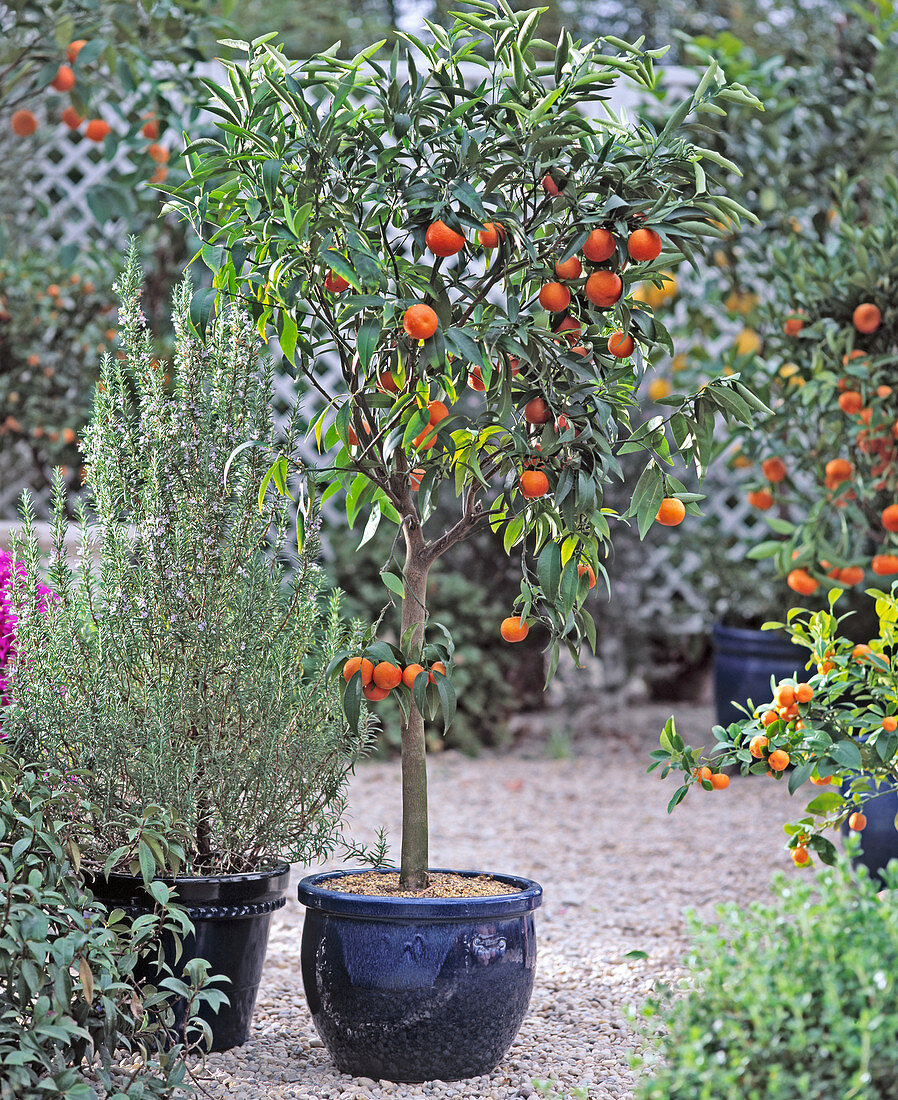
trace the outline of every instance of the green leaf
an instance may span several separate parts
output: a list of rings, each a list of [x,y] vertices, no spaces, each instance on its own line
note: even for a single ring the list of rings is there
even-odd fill
[[[276,203],[276,195],[277,187],[283,163],[280,159],[271,158],[264,161],[262,165],[261,172],[264,192],[270,208],[273,210]]]
[[[360,363],[363,370],[367,371],[377,346],[381,333],[381,323],[377,317],[367,319],[360,325],[357,336],[356,345]]]
[[[537,564],[537,573],[541,587],[549,600],[553,600],[558,590],[562,567],[560,546],[555,542],[550,540],[540,553]]]
[[[192,296],[189,309],[189,319],[199,335],[204,337],[215,306],[218,290],[213,287],[206,287],[198,290]]]
[[[839,740],[829,750],[830,757],[843,767],[855,771],[860,771],[863,766],[862,755],[857,744],[849,740]]]
[[[401,599],[405,599],[405,587],[403,581],[394,574],[388,571],[381,571],[380,576],[384,585]]]
[[[636,517],[640,538],[643,538],[654,521],[664,495],[663,479],[660,469],[653,463],[645,468],[636,485],[627,515]]]

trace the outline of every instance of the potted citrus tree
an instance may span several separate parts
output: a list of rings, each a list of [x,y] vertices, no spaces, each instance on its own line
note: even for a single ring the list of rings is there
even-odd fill
[[[286,362],[305,385],[310,434],[323,457],[304,483],[304,501],[344,491],[348,524],[365,514],[364,543],[383,521],[395,525],[402,551],[381,569],[388,597],[401,605],[398,645],[370,636],[332,662],[351,723],[370,704],[396,705],[401,729],[403,822],[399,868],[319,874],[302,881],[304,984],[315,1024],[341,1071],[402,1081],[463,1078],[491,1071],[513,1040],[529,1001],[535,956],[533,913],[541,898],[538,884],[516,876],[435,871],[429,860],[424,715],[440,713],[450,723],[455,705],[452,639],[428,614],[427,580],[436,561],[480,526],[490,525],[524,564],[520,595],[496,630],[514,644],[538,621],[550,628],[548,675],[553,676],[561,647],[595,646],[596,630],[585,604],[610,546],[613,515],[602,497],[623,453],[642,453],[646,463],[627,513],[644,533],[655,521],[674,527],[698,506],[675,475],[674,459],[705,461],[716,412],[751,420],[755,400],[736,379],[721,380],[677,403],[668,416],[640,422],[634,393],[651,357],[670,344],[662,322],[630,292],[721,231],[713,223],[745,214],[713,182],[723,158],[684,140],[678,128],[691,111],[716,111],[725,100],[754,101],[744,89],[727,86],[713,67],[661,131],[582,113],[624,76],[651,88],[656,52],[611,38],[583,45],[564,32],[555,46],[536,38],[539,12],[477,2],[447,29],[428,24],[429,42],[400,33],[392,53],[379,61],[377,44],[348,62],[328,53],[294,64],[266,39],[244,45],[249,60],[231,68],[228,87],[210,86],[222,132],[187,146],[190,180],[171,200],[196,226],[215,285],[193,297],[193,318],[199,326],[231,295],[251,301],[261,331],[272,324]],[[438,532],[429,523],[440,493],[458,500],[457,520]],[[286,487],[293,464],[285,453],[265,477]],[[534,55],[548,49],[553,60],[540,66]]]
[[[272,912],[284,904],[290,861],[303,862],[330,852],[338,838],[344,783],[366,735],[349,729],[326,671],[329,660],[347,641],[335,598],[324,599],[320,575],[307,549],[288,575],[283,558],[292,528],[281,502],[258,507],[258,484],[276,442],[272,421],[270,368],[262,364],[252,322],[235,311],[221,318],[206,340],[197,339],[186,320],[190,289],[180,288],[175,311],[177,359],[172,368],[156,359],[140,310],[139,260],[133,250],[119,288],[122,359],[106,356],[84,445],[86,505],[78,503],[78,523],[83,544],[77,567],[66,553],[65,490],[58,474],[55,488],[54,548],[45,578],[53,598],[45,598],[38,580],[43,566],[28,495],[22,505],[23,532],[12,553],[25,567],[11,572],[7,587],[16,623],[15,658],[8,668],[3,729],[19,755],[68,772],[94,817],[80,866],[97,898],[135,914],[164,901],[174,890],[196,929],[183,950],[229,978],[228,1005],[209,1017],[215,1050],[244,1042],[248,1035]],[[171,845],[134,831],[130,824],[165,810]],[[249,433],[260,443],[227,460],[236,441]]]

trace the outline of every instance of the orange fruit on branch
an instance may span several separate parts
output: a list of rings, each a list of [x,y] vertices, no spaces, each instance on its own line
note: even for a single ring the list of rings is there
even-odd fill
[[[526,421],[532,424],[544,424],[549,422],[552,418],[552,413],[548,405],[542,397],[534,397],[525,404],[524,409],[524,417]]]
[[[555,262],[554,269],[556,276],[560,279],[571,280],[579,278],[582,274],[582,265],[579,259],[575,255],[567,260],[562,262]]]
[[[607,308],[614,305],[621,298],[623,291],[623,282],[616,273],[603,269],[592,273],[588,278],[585,285],[585,293],[590,302],[601,308]]]
[[[547,476],[540,470],[526,470],[520,476],[519,482],[522,495],[529,500],[541,497],[548,493],[550,486]]]
[[[790,762],[790,757],[784,750],[776,749],[768,756],[768,765],[774,771],[779,772],[785,770],[788,766]]]
[[[724,773],[713,773],[710,778],[711,785],[715,790],[725,789],[729,786],[730,780],[728,775]]]
[[[390,690],[398,686],[402,681],[402,671],[398,666],[387,661],[377,663],[373,670],[372,678],[375,685],[379,688]]]
[[[469,387],[477,392],[485,392],[486,386],[482,377],[482,369],[478,366],[474,366],[468,376],[467,383]]]
[[[603,228],[597,228],[590,233],[582,248],[583,253],[590,261],[599,263],[607,260],[615,253],[617,246],[616,240],[608,230]]]
[[[752,757],[758,759],[762,758],[765,754],[766,749],[769,743],[769,739],[765,735],[758,734],[751,739],[749,743],[749,751]]]
[[[848,459],[838,458],[832,460],[826,464],[825,469],[826,477],[836,485],[850,479],[855,471],[853,465]]]
[[[684,503],[676,497],[664,497],[656,514],[655,520],[660,524],[666,526],[677,526],[682,522],[686,514],[686,509]]]
[[[79,128],[83,120],[74,108],[70,106],[61,113],[61,119],[68,128],[75,130]]]
[[[800,845],[791,850],[791,857],[796,866],[806,866],[810,860],[810,856],[806,847]]]
[[[890,554],[878,554],[872,559],[871,568],[874,573],[878,575],[883,576],[898,574],[898,555]]]
[[[582,578],[585,574],[588,578],[588,588],[591,590],[596,586],[596,575],[591,565],[582,563],[577,566],[578,577]]]
[[[141,132],[144,138],[151,141],[155,141],[159,135],[159,125],[157,120],[151,117],[146,121],[142,127]]]
[[[147,152],[151,159],[159,164],[166,163],[169,158],[169,150],[165,147],[157,143],[154,143],[147,147]]]
[[[70,43],[67,48],[66,51],[67,60],[71,63],[75,62],[82,48],[87,45],[87,40],[75,40]]]
[[[347,280],[330,269],[324,280],[324,289],[331,293],[341,293],[349,288],[350,284]]]
[[[353,657],[346,661],[343,667],[342,673],[345,681],[348,682],[356,672],[360,672],[363,685],[371,684],[373,678],[374,666],[370,660],[360,657]]]
[[[848,566],[838,570],[836,577],[837,580],[848,587],[852,587],[862,582],[864,578],[864,570],[859,566]]]
[[[500,633],[502,638],[509,643],[514,643],[522,641],[526,638],[529,632],[529,625],[520,617],[507,617],[500,623]]]
[[[615,357],[623,359],[629,357],[633,352],[635,345],[633,337],[621,331],[616,331],[608,338],[607,347],[610,354]]]
[[[629,236],[627,244],[628,253],[633,260],[640,261],[652,261],[660,255],[662,248],[661,238],[657,232],[647,227],[635,229]]]
[[[32,135],[37,130],[38,124],[36,116],[30,111],[25,109],[21,109],[13,113],[10,124],[13,131],[17,136],[24,137]]]
[[[60,65],[54,78],[50,85],[56,90],[63,93],[70,92],[75,86],[76,80],[74,72],[69,65]]]
[[[111,132],[111,127],[106,121],[100,118],[89,120],[85,129],[84,134],[87,139],[99,143],[104,141]]]
[[[751,491],[747,494],[747,498],[750,505],[760,510],[767,510],[771,508],[773,504],[773,497],[769,490],[765,489]]]
[[[418,676],[426,672],[422,665],[414,663],[405,667],[402,673],[402,683],[411,690]]]
[[[804,328],[804,321],[802,317],[798,316],[790,316],[785,322],[783,327],[785,335],[790,336],[796,336]]]
[[[881,522],[884,529],[890,532],[894,532],[898,531],[898,504],[893,504],[886,507],[881,514]]]
[[[862,831],[866,826],[867,822],[867,818],[862,812],[856,811],[849,816],[848,821],[848,828],[854,831]]]
[[[425,236],[425,242],[428,249],[435,255],[441,257],[448,257],[456,254],[463,249],[465,242],[463,235],[453,230],[441,220],[437,220],[428,227]]]
[[[425,471],[423,468],[416,468],[410,472],[410,485],[413,492],[419,491],[420,487]]]
[[[543,308],[552,313],[560,313],[567,309],[570,304],[571,298],[570,291],[561,283],[553,281],[544,285],[539,292],[539,301]]]
[[[438,327],[438,318],[436,312],[429,306],[424,303],[418,303],[408,308],[403,315],[403,329],[412,340],[425,340],[432,336]]]
[[[436,425],[449,416],[449,410],[445,403],[439,400],[430,400],[427,406],[429,413],[429,421],[431,425]]]
[[[838,401],[839,407],[847,414],[855,414],[860,412],[863,407],[863,400],[862,396],[859,392],[851,390],[847,390],[840,394]]]
[[[436,681],[435,674],[439,674],[445,677],[448,674],[444,662],[438,661],[431,666],[431,670],[428,674],[428,682],[433,685]]]
[[[863,334],[871,334],[879,328],[882,320],[881,312],[877,306],[871,303],[862,303],[855,308],[852,315],[852,321],[857,331]]]
[[[478,238],[482,246],[486,249],[492,249],[498,246],[500,239],[504,239],[505,235],[505,231],[500,223],[486,222],[482,230],[478,231]]]
[[[387,698],[390,693],[389,689],[379,687],[373,683],[363,686],[363,694],[366,699],[371,702],[378,702]]]
[[[787,470],[785,464],[781,458],[777,457],[772,457],[762,461],[762,471],[767,480],[773,483],[778,483],[784,480],[787,475]]]
[[[787,585],[794,591],[802,595],[808,596],[812,595],[818,590],[819,586],[818,582],[804,569],[795,569],[790,572],[787,577]]]

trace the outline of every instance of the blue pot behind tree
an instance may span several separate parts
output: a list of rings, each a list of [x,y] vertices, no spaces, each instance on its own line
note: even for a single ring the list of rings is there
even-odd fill
[[[898,859],[898,831],[895,826],[895,820],[898,813],[898,783],[880,784],[878,789],[881,793],[863,804],[861,810],[867,818],[865,828],[858,833],[861,849],[860,854],[852,859],[853,866],[864,865],[876,881],[882,886],[886,886],[882,873],[890,859]],[[844,837],[851,832],[844,822],[840,829]]]
[[[326,872],[302,879],[297,896],[306,907],[301,952],[304,987],[315,1026],[339,1069],[346,1074],[402,1082],[464,1079],[492,1072],[513,1042],[529,1005],[535,972],[536,944],[533,912],[541,903],[542,888],[531,880],[501,875],[488,876],[515,888],[516,893],[483,897],[451,898],[411,898],[346,894],[321,886],[323,881],[360,872]],[[482,872],[453,872],[471,877]]]
[[[716,721],[724,727],[745,717],[744,711],[739,710],[735,704],[744,706],[750,698],[757,705],[772,699],[770,685],[772,675],[777,681],[798,675],[799,679],[804,679],[804,665],[807,659],[807,651],[792,644],[788,637],[776,631],[764,631],[713,624],[712,635],[714,649],[713,668]]]

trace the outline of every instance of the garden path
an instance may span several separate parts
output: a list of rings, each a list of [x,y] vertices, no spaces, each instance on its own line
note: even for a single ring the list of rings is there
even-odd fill
[[[464,1082],[398,1085],[348,1077],[336,1071],[314,1030],[302,992],[299,957],[302,910],[295,898],[296,868],[287,907],[276,915],[251,1041],[237,1050],[208,1057],[201,1081],[211,1097],[364,1100],[458,1097],[493,1100],[541,1095],[533,1080],[555,1082],[548,1097],[631,1098],[635,1082],[627,1060],[635,1042],[625,1011],[642,1000],[656,981],[674,978],[687,940],[683,911],[691,908],[710,919],[718,902],[764,899],[773,870],[797,875],[783,848],[782,823],[801,808],[780,782],[735,776],[726,791],[694,791],[670,817],[665,806],[676,784],[645,773],[649,754],[671,709],[688,744],[710,743],[711,710],[688,704],[655,704],[613,712],[593,708],[578,712],[564,726],[577,734],[551,740],[555,757],[565,747],[571,755],[553,758],[547,753],[546,729],[559,728],[560,716],[536,716],[530,732],[510,751],[468,759],[453,751],[431,756],[432,865],[516,873],[539,880],[544,888],[544,905],[537,913],[539,963],[530,1011],[510,1052],[490,1076]],[[350,792],[351,825],[357,840],[373,841],[376,827],[386,824],[395,850],[399,825],[399,771],[394,760],[360,765]],[[628,960],[623,955],[637,949],[648,953],[645,960]]]

